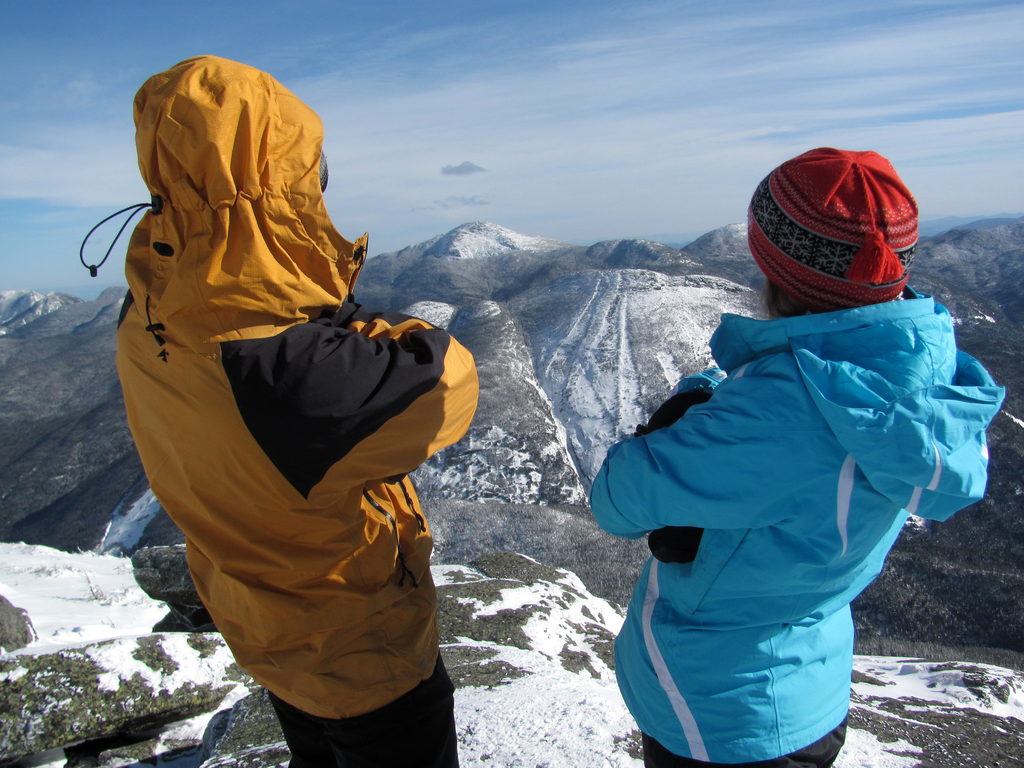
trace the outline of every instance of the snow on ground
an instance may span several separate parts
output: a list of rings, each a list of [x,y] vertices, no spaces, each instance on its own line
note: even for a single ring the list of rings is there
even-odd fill
[[[643,762],[631,756],[625,748],[636,728],[615,683],[614,673],[594,645],[595,638],[602,645],[620,626],[624,617],[605,600],[593,596],[575,575],[563,570],[553,582],[546,579],[527,584],[507,582],[509,586],[476,598],[462,597],[459,602],[472,606],[474,623],[502,614],[530,616],[521,627],[528,643],[519,647],[460,638],[459,644],[495,654],[487,663],[504,665],[528,673],[492,687],[463,687],[456,691],[456,722],[459,733],[461,763],[465,766],[545,766],[565,768],[639,768]],[[474,569],[467,567],[437,566],[431,570],[440,585],[495,582]],[[580,661],[578,670],[567,669],[566,662],[569,658]]]
[[[41,654],[111,639],[128,638],[149,634],[153,625],[167,614],[166,605],[147,596],[135,583],[129,558],[92,553],[69,553],[43,546],[0,542],[0,593],[16,606],[27,611],[39,637],[26,647],[8,655]],[[165,635],[160,646],[179,663],[179,668],[165,678],[153,679],[154,671],[133,657],[134,643],[113,644],[91,650],[93,659],[109,672],[96,681],[100,687],[115,687],[117,679],[139,673],[160,689],[174,688],[184,680],[200,681],[205,677],[217,678],[232,660],[226,648],[199,664],[194,651],[187,647],[187,635]],[[184,742],[198,743],[215,711],[177,723],[157,736],[161,742],[170,745]],[[19,768],[64,768],[68,760],[62,749],[48,751],[19,763]],[[248,692],[239,684],[222,702],[221,709],[228,708]],[[172,763],[178,768],[191,768],[186,758]]]
[[[613,682],[566,673],[557,659],[544,661],[535,653],[506,648],[498,658],[516,667],[531,670],[531,674],[494,688],[463,688],[456,691],[456,722],[460,737],[460,761],[464,768],[500,766],[504,768],[546,766],[554,768],[639,768],[644,763],[612,748],[615,742],[634,729],[635,725]]]
[[[154,667],[133,655],[138,646],[132,639],[100,644],[87,649],[86,654],[103,672],[98,676],[99,690],[116,691],[122,688],[124,682],[137,676],[154,692],[169,692],[184,688],[190,684],[217,686],[225,677],[226,670],[234,664],[234,658],[224,644],[211,654],[198,651],[189,644],[189,633],[168,633],[159,637],[158,644],[164,653],[175,660],[176,666],[171,670]]]
[[[492,688],[460,688],[456,693],[456,714],[463,768],[546,766],[550,768],[638,768],[643,763],[612,747],[636,728],[610,674],[568,673],[559,658],[546,655],[540,626],[528,628],[535,650],[524,650],[501,645],[498,660],[533,673]],[[29,612],[40,637],[22,652],[41,653],[87,642],[144,634],[165,612],[162,604],[150,599],[135,585],[129,559],[91,553],[72,554],[41,546],[0,543],[0,593]],[[855,689],[866,696],[912,697],[1024,720],[1024,689],[1009,671],[983,665],[957,665],[884,657],[856,657],[857,670],[884,684],[856,683]],[[912,768],[919,763],[913,756],[920,750],[907,743],[882,743],[869,733],[852,729],[835,768]],[[989,678],[1005,681],[1011,690],[1004,700],[976,687],[960,667],[981,667]],[[175,739],[198,740],[213,713],[177,724],[160,736],[169,743]],[[522,586],[503,591],[500,607],[508,608],[546,600],[542,593],[528,595]],[[614,630],[618,615],[595,597],[584,602],[600,622]],[[60,768],[67,760],[57,749],[22,764],[48,768]],[[451,566],[433,568],[438,584],[459,582]],[[567,607],[566,622],[556,621],[556,630],[579,620],[583,604]],[[103,657],[105,667],[124,665],[122,672],[130,672],[135,660]],[[187,756],[173,763],[179,768],[192,768]],[[244,692],[240,689],[222,704],[224,709]],[[162,644],[171,653],[174,639]],[[573,581],[566,586],[583,587]]]
[[[918,768],[920,761],[911,755],[922,752],[919,748],[905,741],[881,742],[872,734],[865,731],[850,729],[847,733],[847,738],[842,751],[834,764],[834,768]]]
[[[92,553],[69,553],[42,546],[0,542],[0,593],[16,606],[27,611],[39,638],[18,653],[46,653],[65,647],[108,639],[146,634],[167,612],[166,605],[149,597],[135,584],[130,559]]]

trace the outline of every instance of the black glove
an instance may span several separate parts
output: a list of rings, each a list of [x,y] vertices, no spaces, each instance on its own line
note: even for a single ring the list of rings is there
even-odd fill
[[[648,545],[654,557],[661,562],[672,563],[688,563],[693,561],[696,557],[703,532],[702,528],[686,526],[669,526],[649,532],[648,537]],[[711,392],[703,389],[695,389],[685,392],[676,394],[664,402],[652,415],[646,425],[638,425],[634,435],[640,436],[668,426],[680,418],[693,405],[705,402],[711,398]]]
[[[635,432],[635,436],[641,436],[670,425],[680,418],[691,406],[708,401],[711,397],[711,392],[703,389],[694,389],[684,392],[675,394],[659,406],[645,425],[638,425]]]
[[[648,537],[648,545],[654,557],[661,562],[672,563],[688,563],[693,561],[696,557],[704,529],[699,527],[679,526],[668,526],[649,532]]]

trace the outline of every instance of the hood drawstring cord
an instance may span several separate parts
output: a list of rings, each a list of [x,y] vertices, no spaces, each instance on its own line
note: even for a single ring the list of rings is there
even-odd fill
[[[152,333],[154,339],[161,348],[166,344],[166,339],[157,332],[165,330],[164,324],[160,323],[153,323],[150,311],[150,297],[147,293],[145,307],[147,322],[146,331]],[[161,349],[157,356],[161,358],[165,363],[168,359],[168,353],[166,349]]]
[[[152,195],[150,203],[141,203],[126,207],[108,216],[92,227],[83,240],[80,247],[80,261],[89,271],[91,277],[97,277],[99,268],[106,262],[118,240],[134,217],[142,210],[149,208],[153,215],[158,215],[162,213],[164,201],[160,195]],[[101,226],[112,219],[129,211],[131,212],[122,224],[103,257],[97,264],[87,264],[84,257],[84,250],[89,237]],[[150,298],[147,294],[145,305],[147,321],[146,331],[151,333],[158,345],[163,349],[156,355],[164,361],[168,362],[168,352],[164,347],[166,340],[157,332],[165,330],[165,326],[160,323],[153,323],[150,312]]]
[[[150,203],[142,203],[126,207],[108,216],[95,225],[84,238],[80,247],[80,261],[84,267],[88,269],[91,277],[97,277],[99,268],[103,265],[111,253],[118,240],[133,218],[143,209],[150,208],[153,215],[158,215],[162,212],[163,200],[159,195],[153,195]],[[124,221],[107,250],[102,260],[97,264],[87,264],[84,257],[84,248],[89,238],[97,229],[108,221],[128,211],[132,212]]]

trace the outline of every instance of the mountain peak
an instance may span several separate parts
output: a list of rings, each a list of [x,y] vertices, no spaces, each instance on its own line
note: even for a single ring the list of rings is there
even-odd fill
[[[515,251],[545,252],[567,247],[567,243],[546,238],[521,234],[489,222],[478,221],[461,225],[442,236],[425,253],[444,260],[485,259]]]
[[[32,290],[0,290],[0,336],[7,334],[11,331],[71,304],[81,303],[81,299],[62,293],[43,293]]]
[[[734,258],[753,263],[747,243],[747,223],[726,224],[703,235],[684,247],[682,251],[688,254],[714,257],[717,260],[723,257]]]

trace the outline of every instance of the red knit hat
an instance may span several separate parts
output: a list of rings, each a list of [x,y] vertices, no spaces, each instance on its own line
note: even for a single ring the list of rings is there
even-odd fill
[[[786,162],[770,173],[757,187],[748,212],[748,244],[757,263],[770,281],[813,311],[832,311],[896,299],[905,288],[918,237],[918,211],[916,202],[887,159],[873,152],[855,152],[819,147]]]

